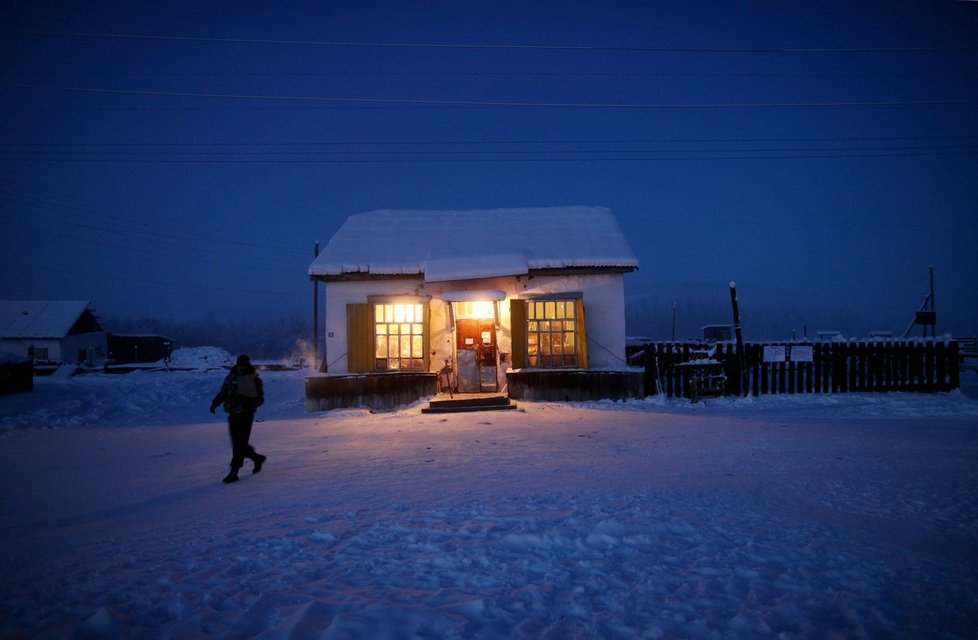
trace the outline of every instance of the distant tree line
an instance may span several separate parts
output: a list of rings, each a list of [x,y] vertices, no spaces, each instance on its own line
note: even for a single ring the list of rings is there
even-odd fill
[[[102,324],[108,332],[119,334],[158,334],[171,338],[175,343],[175,348],[209,346],[224,348],[233,355],[247,353],[253,358],[266,359],[277,359],[300,355],[309,350],[308,342],[311,338],[310,322],[300,318],[228,320],[219,318],[213,311],[198,320],[176,320],[153,317],[107,317]]]

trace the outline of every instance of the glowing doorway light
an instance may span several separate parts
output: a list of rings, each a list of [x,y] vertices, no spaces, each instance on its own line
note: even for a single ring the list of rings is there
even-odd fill
[[[492,319],[494,316],[493,304],[488,301],[474,301],[472,304],[473,308],[472,310],[474,318],[483,319]]]
[[[462,319],[495,319],[495,313],[494,305],[492,301],[460,301],[454,303],[456,307],[455,313],[457,318]]]

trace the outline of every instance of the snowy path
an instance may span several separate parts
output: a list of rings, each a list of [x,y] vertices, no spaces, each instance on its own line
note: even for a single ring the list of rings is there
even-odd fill
[[[253,442],[270,459],[262,473],[226,487],[219,482],[228,454],[224,425],[199,405],[208,394],[178,383],[193,405],[169,407],[185,423],[165,425],[154,414],[130,427],[117,419],[105,427],[8,430],[0,440],[2,499],[0,635],[4,637],[519,638],[716,638],[927,637],[974,638],[978,617],[978,412],[969,398],[944,396],[942,409],[913,414],[898,397],[872,404],[888,417],[858,417],[860,398],[841,409],[813,404],[632,405],[628,407],[523,404],[524,411],[441,416],[409,411],[375,415],[355,410],[306,417],[287,408],[294,380],[270,381],[272,419],[257,424]]]

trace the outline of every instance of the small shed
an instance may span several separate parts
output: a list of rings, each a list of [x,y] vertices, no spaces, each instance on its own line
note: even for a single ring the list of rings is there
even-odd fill
[[[109,355],[109,363],[114,365],[140,363],[153,363],[167,359],[172,355],[174,341],[166,336],[154,334],[122,334],[108,333],[107,338],[107,347]]]
[[[34,300],[30,301],[4,300],[0,302],[0,350],[19,355],[39,363],[76,363],[91,366],[100,366],[104,363],[106,354],[106,334],[87,301],[52,301]]]
[[[33,389],[33,369],[32,362],[25,357],[0,350],[0,395],[12,393],[29,391]]]
[[[349,384],[389,389],[390,380],[379,386],[373,378],[404,374],[418,390],[414,398],[434,392],[436,377],[444,376],[455,393],[508,393],[513,399],[586,399],[588,388],[614,394],[599,378],[604,374],[626,372],[623,276],[640,266],[610,209],[602,207],[562,207],[451,211],[374,211],[350,216],[309,268],[310,279],[325,283],[325,370],[328,376],[344,376],[345,394],[356,399],[347,404],[370,406],[383,400],[359,396]],[[329,383],[314,379],[306,385],[310,408],[326,406],[315,398],[328,393]],[[641,394],[631,384],[621,397]]]

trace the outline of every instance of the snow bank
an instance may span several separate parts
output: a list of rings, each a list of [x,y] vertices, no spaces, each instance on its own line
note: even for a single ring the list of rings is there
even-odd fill
[[[9,352],[4,351],[0,351],[0,365],[5,364],[12,364],[24,362],[27,360],[25,357]]]
[[[191,347],[176,349],[171,355],[169,366],[179,368],[205,369],[232,366],[236,358],[223,349],[216,347]],[[160,361],[161,366],[165,363]]]

